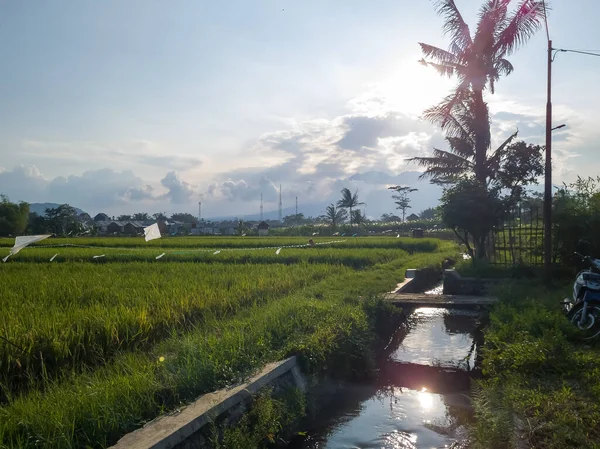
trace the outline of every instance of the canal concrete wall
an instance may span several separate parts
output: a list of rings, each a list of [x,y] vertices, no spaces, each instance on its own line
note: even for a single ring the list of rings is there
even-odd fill
[[[233,387],[220,390],[201,396],[191,404],[175,412],[158,418],[148,423],[142,428],[128,434],[116,443],[113,449],[196,449],[213,447],[211,441],[214,431],[214,424],[221,426],[230,426],[235,424],[248,409],[253,400],[253,396],[264,388],[272,388],[274,398],[289,388],[297,388],[305,393],[307,387],[305,378],[298,367],[298,359],[294,356],[283,361],[268,364],[247,382]]]
[[[454,295],[467,295],[484,296],[489,295],[491,287],[499,284],[504,281],[503,279],[487,278],[463,277],[455,269],[446,269],[443,273],[443,294]]]

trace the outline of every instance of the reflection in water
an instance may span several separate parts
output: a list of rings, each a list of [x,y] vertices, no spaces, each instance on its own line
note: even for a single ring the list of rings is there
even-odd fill
[[[391,356],[380,365],[380,374],[377,383],[366,385],[350,385],[337,394],[315,418],[313,423],[306,430],[309,436],[295,440],[287,447],[298,449],[336,449],[341,448],[382,449],[451,448],[464,438],[464,426],[472,417],[468,395],[470,383],[470,372],[458,368],[460,360],[470,356],[469,351],[472,346],[477,315],[469,312],[422,308],[410,315],[407,328],[399,333],[399,340],[390,349]]]

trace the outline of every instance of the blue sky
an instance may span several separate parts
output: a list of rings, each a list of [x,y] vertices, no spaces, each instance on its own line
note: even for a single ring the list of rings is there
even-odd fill
[[[46,1],[40,2],[0,1],[0,53],[3,63],[0,91],[0,189],[14,200],[67,202],[92,212],[195,211],[200,198],[208,215],[255,214],[262,191],[268,208],[276,208],[276,186],[283,184],[284,198],[301,197],[301,203],[323,204],[336,198],[342,185],[358,189],[369,202],[370,216],[393,211],[385,183],[346,180],[355,173],[380,172],[389,177],[416,167],[406,165],[406,157],[425,154],[444,143],[438,131],[418,118],[425,107],[436,103],[454,84],[419,65],[418,41],[447,46],[431,1],[295,1],[289,0],[216,2],[131,0],[79,1]],[[597,85],[600,58],[560,53],[554,65],[554,122],[570,125],[554,137],[556,182],[598,173],[597,148],[600,132],[595,122],[600,110],[600,92]],[[523,139],[542,142],[545,105],[545,32],[541,32],[511,59],[517,70],[498,84],[496,95],[487,97],[494,116],[493,130],[498,141],[519,127]],[[549,28],[556,47],[600,51],[600,4],[592,0],[553,0]],[[472,25],[481,0],[455,0]],[[428,207],[433,199],[422,197],[414,209]]]

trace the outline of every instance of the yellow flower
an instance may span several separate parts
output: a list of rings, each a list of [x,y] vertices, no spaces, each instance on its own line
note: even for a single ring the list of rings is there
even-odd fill
[[[162,357],[159,357],[158,361],[160,362],[164,362],[165,361],[165,357],[164,356],[160,356]]]

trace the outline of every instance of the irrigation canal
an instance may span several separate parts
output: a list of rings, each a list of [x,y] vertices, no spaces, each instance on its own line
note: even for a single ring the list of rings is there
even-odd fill
[[[478,312],[468,310],[420,307],[408,312],[407,321],[396,332],[380,362],[378,379],[372,383],[346,385],[314,416],[306,429],[306,435],[297,437],[288,445],[288,449],[368,449],[463,448],[466,440],[466,425],[473,419],[469,399],[470,385],[475,373],[477,346],[479,335],[477,331]]]

